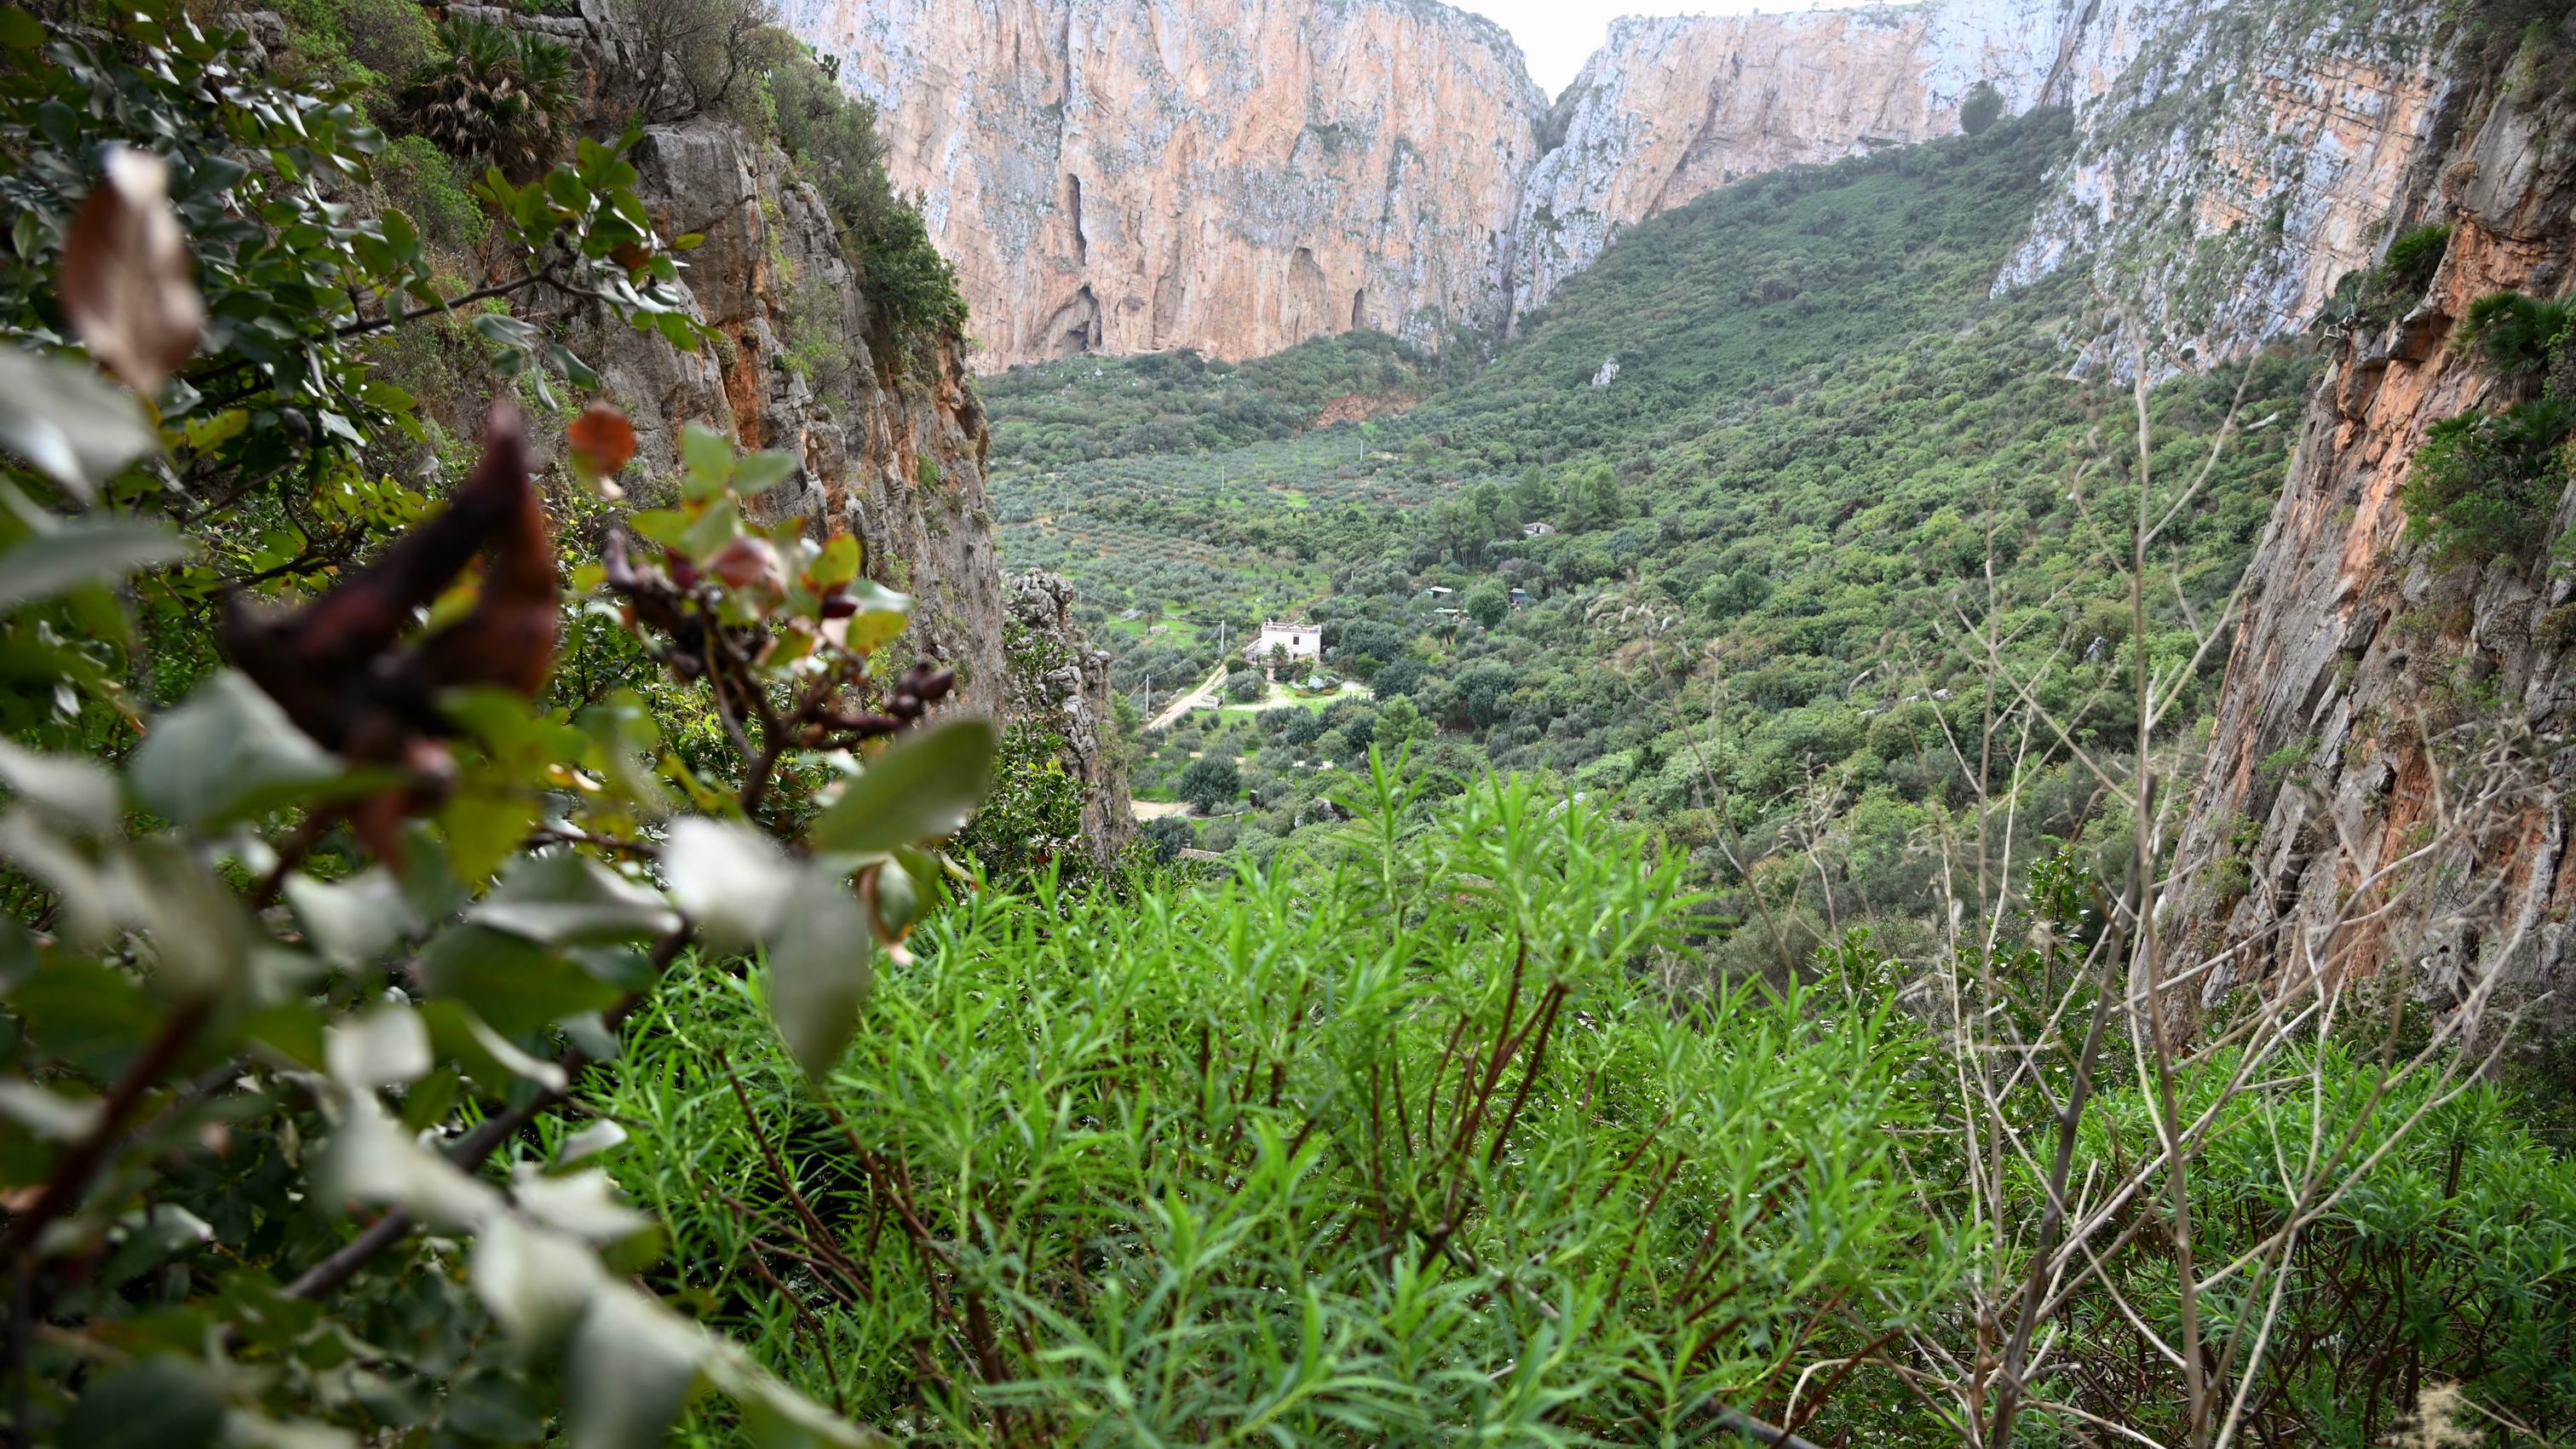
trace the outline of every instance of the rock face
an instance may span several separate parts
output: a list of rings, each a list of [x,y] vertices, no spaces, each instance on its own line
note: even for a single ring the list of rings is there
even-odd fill
[[[909,642],[960,671],[962,699],[979,708],[998,709],[1004,697],[1001,582],[983,476],[986,443],[981,412],[950,346],[908,362],[902,375],[883,375],[865,340],[861,300],[818,196],[786,178],[783,156],[752,145],[734,125],[712,122],[649,129],[633,157],[642,176],[637,190],[665,231],[700,230],[706,237],[685,275],[700,316],[726,340],[685,354],[655,336],[611,326],[592,344],[605,390],[634,419],[647,463],[673,461],[681,425],[701,421],[734,435],[744,446],[794,451],[806,467],[763,502],[780,513],[800,512],[862,538],[873,577],[917,595],[920,606]]]
[[[1928,6],[1729,17],[1622,19],[1555,106],[1547,125],[1562,141],[1539,162],[1525,184],[1516,237],[1512,303],[1515,316],[1541,305],[1559,284],[1591,263],[1620,229],[1742,177],[1957,133],[1961,103],[1978,81],[1992,83],[2014,113],[2038,103],[2058,60],[2058,34],[2071,20],[2056,0],[1953,0]]]
[[[1551,110],[1531,88],[1513,46],[1488,23],[1422,0],[792,0],[797,33],[842,61],[845,82],[880,104],[897,184],[923,195],[933,238],[958,266],[986,370],[1063,355],[1194,347],[1229,359],[1268,353],[1318,334],[1370,326],[1424,345],[1503,331],[1596,257],[1620,229],[1744,176],[1952,134],[1973,87],[1992,84],[2009,112],[2060,104],[2074,109],[2079,141],[1998,286],[2018,286],[2064,266],[2083,265],[2135,315],[2156,355],[2190,366],[2307,324],[2341,276],[2375,259],[2381,220],[2419,172],[2446,95],[2438,3],[2386,0],[2321,25],[2309,0],[1962,0],[1781,15],[1623,20]],[[2072,341],[2090,366],[2119,357],[2122,329],[2097,320]]]
[[[1435,346],[1451,327],[1498,327],[1520,179],[1536,156],[1534,123],[1545,106],[1509,40],[1494,25],[1435,4],[1373,0],[789,0],[789,18],[799,35],[841,61],[844,82],[878,103],[896,185],[922,195],[931,236],[958,268],[985,367],[1094,351],[1126,353],[1193,347],[1230,358],[1271,353],[1311,337],[1365,326]]]
[[[685,276],[696,316],[722,334],[722,343],[683,353],[656,334],[575,317],[581,355],[594,360],[604,391],[637,425],[639,477],[673,476],[681,426],[698,421],[734,435],[744,446],[794,452],[804,469],[762,501],[779,516],[802,512],[819,528],[846,528],[864,541],[869,575],[916,597],[915,622],[901,645],[958,670],[960,702],[1018,724],[1020,703],[1041,687],[1013,680],[1005,640],[1010,621],[985,481],[987,426],[954,337],[897,362],[869,350],[863,298],[820,195],[790,177],[785,156],[725,120],[705,119],[648,129],[632,157],[639,171],[638,194],[666,234],[703,233]],[[1096,731],[1081,739],[1066,767],[1098,792],[1090,806],[1123,821],[1128,813],[1126,785],[1111,739]],[[600,64],[632,64],[623,35],[597,0],[585,0],[581,43]],[[1032,623],[1062,653],[1081,658],[1092,652],[1066,610]],[[1088,837],[1102,850],[1114,850],[1124,837],[1106,828]],[[1107,719],[1106,677],[1102,677],[1096,718]],[[563,39],[566,18],[538,22]]]
[[[2209,761],[2177,858],[2191,882],[2173,933],[2192,959],[2235,947],[2242,974],[2317,965],[2365,974],[2412,966],[2420,992],[2445,1003],[2483,982],[2576,987],[2576,946],[2565,920],[2576,894],[2559,782],[2576,762],[2569,735],[2576,726],[2576,582],[2550,558],[2573,519],[2568,498],[2527,552],[2479,567],[2435,560],[2408,542],[2399,492],[2429,427],[2469,409],[2496,409],[2530,394],[2450,343],[2470,303],[2501,290],[2564,296],[2576,271],[2576,105],[2565,96],[2529,103],[2479,95],[2436,180],[2407,202],[2414,216],[2455,224],[2449,251],[2420,306],[2383,330],[2352,337],[2307,412],[2298,457],[2250,568],[2255,587],[2228,666]]]
[[[2103,0],[2061,38],[2060,57],[2040,89],[2043,100],[2075,107],[2078,143],[1996,286],[2009,289],[2070,264],[2087,267],[2103,297],[2132,314],[2120,324],[2100,320],[2078,343],[2086,366],[2124,357],[2131,320],[2162,367],[2198,367],[2309,324],[2343,276],[2374,264],[2388,237],[2385,223],[2432,163],[2437,120],[2454,97],[2441,7],[2416,0],[2367,0],[2325,19],[2303,0]]]

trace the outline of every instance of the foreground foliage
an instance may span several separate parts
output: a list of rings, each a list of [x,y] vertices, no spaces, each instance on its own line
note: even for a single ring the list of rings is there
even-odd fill
[[[542,177],[483,174],[485,286],[457,288],[402,209],[370,209],[377,96],[293,88],[249,67],[239,34],[201,31],[175,3],[117,14],[75,5],[57,29],[0,9],[0,142],[17,211],[0,258],[0,702],[0,1167],[1,1377],[12,1444],[652,1443],[700,1388],[721,1392],[765,1442],[806,1446],[867,1438],[633,1284],[656,1234],[584,1159],[617,1137],[613,1122],[570,1127],[579,1076],[684,950],[766,948],[776,1040],[815,1071],[846,1044],[878,950],[894,956],[947,877],[927,847],[959,829],[987,783],[998,732],[980,717],[925,718],[954,678],[890,665],[912,601],[860,578],[857,541],[755,522],[752,500],[801,466],[691,424],[662,510],[603,517],[637,439],[615,409],[593,404],[563,427],[570,478],[600,496],[551,500],[610,540],[566,588],[516,389],[547,411],[596,380],[555,329],[503,306],[571,296],[685,347],[700,339],[676,285],[688,239],[661,237],[637,199],[626,137],[555,137],[483,68],[432,99],[431,143],[487,150]],[[469,477],[434,504],[436,419],[389,375],[404,343],[451,327],[471,342],[448,359],[495,400]],[[448,40],[537,88],[538,112],[563,100],[562,56],[451,27]],[[549,709],[565,656],[587,687]],[[508,122],[513,156],[467,114]]]
[[[1635,832],[1520,783],[1482,783],[1436,814],[1384,769],[1364,784],[1341,866],[1110,895],[976,896],[926,928],[919,961],[888,976],[870,1003],[859,1047],[813,1094],[760,1050],[761,978],[710,963],[634,1024],[610,1110],[635,1128],[612,1168],[671,1222],[681,1269],[672,1276],[814,1396],[929,1442],[1696,1443],[1747,1402],[1777,1403],[1816,1344],[1925,1325],[1959,1271],[1959,1240],[1926,1215],[1900,1168],[1894,1136],[1925,1125],[1898,1087],[1917,1034],[1888,1004],[1730,991],[1678,1012],[1638,974],[1670,939],[1681,896]]]

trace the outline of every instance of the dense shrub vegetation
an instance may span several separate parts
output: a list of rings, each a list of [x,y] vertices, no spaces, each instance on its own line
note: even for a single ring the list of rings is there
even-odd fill
[[[1127,359],[1083,359],[1017,368],[985,385],[998,452],[1016,466],[1052,471],[1090,460],[1229,449],[1259,441],[1288,439],[1316,424],[1328,404],[1338,399],[1365,400],[1375,407],[1401,403],[1426,388],[1433,362],[1381,333],[1357,332],[1317,340],[1237,366],[1186,351]]]
[[[2320,362],[2304,341],[2201,376],[2069,377],[2061,337],[2111,327],[2062,279],[1996,296],[1989,283],[2063,134],[2057,116],[1986,117],[1971,137],[1738,184],[1630,231],[1481,369],[1385,383],[1379,405],[1316,413],[1313,390],[1181,356],[1026,368],[991,386],[1007,550],[1070,572],[1112,608],[1122,684],[1164,697],[1197,684],[1226,638],[1289,612],[1324,622],[1325,671],[1368,687],[1308,702],[1251,685],[1146,737],[1139,795],[1190,804],[1197,845],[1237,855],[1247,884],[1385,878],[1367,782],[1376,750],[1436,766],[1423,791],[1474,821],[1486,787],[1457,782],[1493,766],[1649,830],[1664,865],[1712,893],[1689,907],[1684,949],[1642,968],[1668,991],[1710,990],[1727,1011],[1743,967],[1840,990],[1852,1012],[1898,1000],[1945,1043],[1899,1031],[1885,1048],[1916,1063],[1896,1101],[1939,1125],[1903,1167],[1930,1213],[1912,1224],[1928,1254],[1962,1249],[1951,1291],[1982,1306],[1936,1327],[1899,1328],[1821,1310],[1810,1394],[1731,1388],[1721,1397],[1830,1443],[2093,1442],[2106,1426],[2171,1443],[2366,1444],[2513,1421],[2510,1443],[2576,1412],[2565,1346],[2576,1172],[2528,1099],[2461,1083],[2457,1017],[2430,1044],[2306,978],[2214,1005],[2188,1062],[2090,974],[2107,960],[2154,979],[2116,890],[2182,891],[2151,844],[2172,825],[2122,786],[2199,772],[2192,726],[2211,700],[2229,612]],[[2548,393],[2564,309],[2502,299],[2481,305],[2462,342],[2539,397],[2437,433],[2406,500],[2446,553],[2535,549],[2564,490],[2566,430]],[[1104,1353],[1097,1329],[1031,1300],[1087,1291],[1015,1257],[981,1281],[1045,1326],[1018,1346],[1006,1396],[959,1368],[943,1423],[1020,1404],[1088,1429],[1170,1433],[1108,1382],[1179,1347]],[[2388,326],[2423,299],[2450,241],[2439,224],[2398,237],[2328,319],[2352,330]],[[1853,1364],[1883,1333],[1914,1345],[1896,1357],[1983,1384],[1935,1406]],[[2111,1239],[2118,1262],[2054,1288],[2012,1266],[2066,1258],[2060,1231]],[[786,1134],[800,1109],[757,1088],[733,1108]],[[820,1298],[858,1299],[892,1270],[850,1263]],[[905,1097],[896,1061],[868,1068],[864,1097]],[[1645,1411],[1596,1433],[1626,1443],[1670,1424]],[[1299,348],[1295,363],[1385,344],[1350,336]],[[1163,957],[1106,926],[1071,934]],[[2302,1000],[2343,1026],[2286,1025]],[[818,1311],[814,1333],[856,1332],[840,1310]],[[1368,1420],[1353,1442],[1402,1436],[1390,1418]],[[1809,986],[1803,1010],[1847,1025]],[[1168,1120],[1133,1108],[1088,1120]]]
[[[1533,317],[1492,365],[1401,413],[1254,442],[1216,420],[1250,413],[1239,394],[1173,386],[1200,365],[1190,358],[1068,363],[1020,372],[990,389],[1007,551],[1075,575],[1095,601],[1147,610],[1139,626],[1115,631],[1126,687],[1189,688],[1212,661],[1219,623],[1238,634],[1266,613],[1307,605],[1326,626],[1327,662],[1439,727],[1428,759],[1552,772],[1579,788],[1616,790],[1724,885],[1771,870],[1817,941],[1838,906],[1901,916],[1928,908],[1935,870],[1917,847],[1928,827],[1967,808],[1975,790],[1947,741],[1971,735],[1988,699],[1983,628],[2008,638],[2015,668],[2085,741],[2119,734],[2132,714],[2135,653],[2171,669],[2195,654],[2187,617],[2219,611],[2237,582],[2279,477],[2313,359],[2290,349],[2150,392],[2142,460],[2135,403],[2118,379],[2069,379],[2056,335],[2080,320],[2074,287],[2057,279],[1997,298],[1990,282],[2065,132],[2062,116],[2003,119],[1983,134],[1744,182],[1636,228]],[[2216,469],[2174,527],[2142,643],[2102,561],[2141,481],[2190,476],[2226,430]],[[2045,835],[2079,836],[2089,791],[2078,776],[2036,781],[2025,819]],[[1260,843],[1289,835],[1316,785],[1292,770],[1259,790]],[[1128,453],[1069,467],[1064,447],[1082,411],[1126,410],[1092,439]],[[1369,345],[1347,337],[1271,360],[1302,377],[1322,351]],[[1833,836],[1820,876],[1801,843]],[[1197,735],[1175,735],[1167,757],[1202,748]],[[1292,417],[1314,388],[1279,394]],[[2213,683],[2221,655],[2185,673]]]
[[[1812,1340],[1924,1323],[1959,1268],[1958,1250],[1902,1184],[1893,1135],[1917,1127],[1891,1047],[1913,1030],[1884,1007],[1815,1015],[1808,1000],[1739,989],[1676,1014],[1637,974],[1676,924],[1676,875],[1595,810],[1558,811],[1528,784],[1479,786],[1437,818],[1417,819],[1399,782],[1381,778],[1348,873],[1321,891],[1285,872],[1202,889],[1114,897],[985,899],[941,918],[922,961],[873,997],[861,1046],[820,1099],[760,1057],[757,995],[724,971],[704,971],[642,1028],[608,1109],[636,1129],[614,1163],[674,1224],[678,1289],[702,1293],[815,1397],[941,1441],[1354,1443],[1660,1441],[1722,1427],[1724,1403],[1773,1378]],[[782,1295],[763,1256],[807,1259]],[[1816,1321],[1835,1300],[1867,1301],[1851,1325]]]
[[[541,167],[559,147],[559,131],[575,103],[574,60],[568,48],[548,38],[474,19],[452,18],[442,23],[437,36],[447,56],[424,64],[401,98],[406,120],[415,133],[457,157],[495,163],[521,178]]]
[[[1133,722],[1031,708],[1008,729],[954,706],[957,676],[905,654],[913,601],[864,575],[861,541],[762,503],[800,464],[690,423],[629,507],[635,426],[603,402],[567,311],[707,345],[629,157],[636,122],[744,125],[825,197],[869,296],[868,348],[888,374],[961,341],[954,283],[881,170],[873,115],[748,0],[613,5],[648,64],[571,87],[550,41],[385,0],[285,0],[286,42],[257,70],[171,0],[0,10],[0,1090],[0,1443],[200,1446],[1283,1444],[2191,1445],[2563,1442],[2576,1424],[2576,1169],[2546,1116],[2489,1073],[2511,1003],[2379,935],[2384,886],[2346,891],[2256,979],[2156,934],[2188,882],[2166,848],[2226,612],[2313,361],[2291,350],[2142,389],[2064,375],[2071,284],[1989,294],[2010,223],[2064,144],[2063,118],[1977,115],[1972,136],[1736,185],[1623,238],[1479,372],[1355,335],[1234,368],[1191,356],[1035,368],[993,383],[1010,551],[1084,572],[1128,686],[1216,685],[1220,699],[1148,737],[1139,791],[1177,800],[1121,871],[1078,859],[1091,798],[1061,764],[1061,736]],[[2480,303],[2462,342],[2523,397],[2445,427],[2406,502],[2433,535],[2481,558],[2532,542],[2567,463],[2567,309],[2511,294]],[[1323,659],[1225,660],[1264,616],[1319,620]],[[1017,692],[1072,662],[1016,625],[1002,639]],[[826,392],[851,339],[797,334],[789,348]],[[2484,841],[2473,790],[2416,845]],[[2442,241],[2393,247],[2381,292],[2400,298]]]

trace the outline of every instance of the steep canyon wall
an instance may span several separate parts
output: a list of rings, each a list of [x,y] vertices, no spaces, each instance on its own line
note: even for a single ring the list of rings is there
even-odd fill
[[[1092,351],[1131,353],[1191,346],[1232,358],[1270,353],[1315,335],[1368,327],[1434,346],[1454,327],[1499,327],[1519,181],[1536,157],[1536,123],[1545,106],[1509,39],[1493,25],[1439,5],[1298,0],[789,0],[799,34],[841,61],[844,83],[879,103],[896,184],[921,196],[932,237],[957,266],[986,367]]]
[[[922,196],[934,239],[959,268],[985,370],[1070,354],[1196,348],[1228,359],[1264,354],[1316,335],[1369,326],[1426,346],[1506,332],[1630,225],[1741,177],[1954,134],[1971,90],[1989,83],[2011,111],[2058,104],[2074,110],[2079,141],[1997,285],[2017,286],[2067,265],[2088,268],[2111,308],[2135,313],[2161,357],[2186,366],[2306,324],[2342,276],[2376,257],[2384,218],[2422,164],[2447,94],[2439,7],[2424,0],[2375,0],[2367,14],[2304,0],[1952,0],[1783,15],[1623,20],[1553,107],[1530,86],[1515,47],[1492,24],[1426,0],[788,0],[797,33],[841,61],[845,83],[880,104],[897,184]],[[2099,364],[2123,328],[2095,317],[2069,343]]]
[[[2562,1000],[2576,983],[2576,878],[2561,787],[2576,758],[2576,580],[2557,558],[2576,516],[2576,501],[2564,495],[2515,550],[2482,563],[2437,556],[2409,531],[2401,494],[2430,428],[2470,410],[2495,410],[2533,391],[2455,344],[2472,303],[2502,290],[2562,298],[2576,285],[2576,95],[2517,96],[2509,83],[2473,100],[2470,115],[2410,210],[2453,227],[2448,251],[2422,300],[2397,321],[2352,334],[2306,414],[2298,456],[2250,568],[2250,591],[2177,865],[2189,884],[2172,936],[2194,959],[2230,952],[2212,993],[2260,971],[2406,972],[2421,994],[2446,1005],[2483,983],[2555,988]]]

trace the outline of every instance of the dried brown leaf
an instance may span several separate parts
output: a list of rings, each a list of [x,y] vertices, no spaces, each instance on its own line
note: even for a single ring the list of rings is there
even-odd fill
[[[87,348],[139,394],[149,397],[195,353],[207,313],[193,279],[194,263],[168,193],[169,171],[166,161],[149,152],[121,146],[109,152],[103,178],[74,216],[58,281],[67,317]]]

